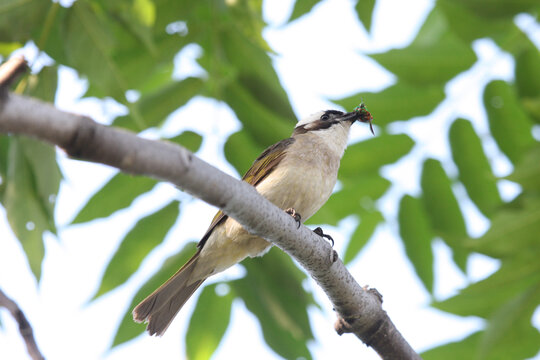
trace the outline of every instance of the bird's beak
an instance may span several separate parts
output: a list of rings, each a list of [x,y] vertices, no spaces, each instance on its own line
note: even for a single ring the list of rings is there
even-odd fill
[[[359,109],[361,110],[356,110],[352,112],[348,113],[346,113],[340,117],[339,121],[351,121],[351,124],[358,120],[365,123],[369,123],[370,126],[370,130],[374,136],[374,132],[372,124],[373,118],[373,117],[369,111],[368,112],[364,105]]]
[[[360,112],[354,111],[352,112],[346,113],[342,115],[339,119],[339,121],[351,121],[351,123],[353,123],[357,120],[361,118],[361,116]]]

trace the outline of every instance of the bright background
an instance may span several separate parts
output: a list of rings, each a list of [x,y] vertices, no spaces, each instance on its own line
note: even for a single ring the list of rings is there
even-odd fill
[[[110,218],[76,226],[66,226],[77,211],[116,171],[103,166],[70,160],[58,150],[62,171],[65,177],[57,199],[58,239],[48,236],[41,283],[36,284],[21,247],[8,226],[4,210],[0,207],[0,288],[20,305],[31,323],[41,352],[49,359],[94,359],[183,358],[185,332],[194,300],[189,302],[162,338],[143,336],[109,351],[116,328],[135,291],[160,265],[165,258],[189,241],[197,240],[204,233],[216,209],[182,193],[181,217],[164,242],[146,259],[141,268],[125,285],[88,304],[98,286],[106,263],[112,256],[121,238],[140,216],[155,211],[178,193],[169,184],[162,184],[130,208],[119,212]],[[433,5],[432,1],[377,1],[370,37],[358,23],[352,2],[345,0],[329,0],[318,5],[307,15],[287,26],[283,25],[292,10],[292,1],[281,1],[282,8],[265,1],[265,19],[269,24],[263,35],[275,52],[274,65],[299,119],[321,109],[338,108],[329,101],[360,91],[377,91],[393,83],[394,76],[363,54],[403,47],[410,43]],[[430,297],[416,276],[397,236],[397,224],[388,223],[380,228],[358,258],[347,267],[360,284],[377,288],[384,297],[383,306],[399,329],[416,350],[421,351],[452,340],[459,340],[483,326],[479,318],[460,318],[429,308]],[[485,84],[493,79],[512,80],[514,62],[490,41],[480,40],[473,45],[479,61],[467,73],[451,81],[446,87],[447,98],[431,116],[393,125],[392,131],[408,133],[419,144],[395,167],[382,173],[395,185],[377,204],[384,211],[394,215],[397,211],[388,200],[404,193],[416,194],[422,156],[427,154],[442,161],[448,171],[453,172],[446,136],[448,124],[457,115],[473,119],[480,130],[488,131],[486,117],[481,102],[481,93]],[[197,155],[220,169],[239,177],[222,155],[226,137],[241,126],[227,105],[198,96],[172,115],[176,120],[163,130],[177,133],[180,127],[203,134],[204,142]],[[310,317],[317,342],[310,346],[315,359],[343,358],[379,359],[376,354],[351,335],[337,336],[333,329],[335,316],[325,294],[312,284],[305,284],[314,290],[317,301],[324,309],[311,309]],[[214,358],[219,359],[275,359],[279,357],[266,346],[256,319],[237,301],[233,307],[232,322]],[[499,268],[498,261],[474,254],[469,261],[469,280],[452,265],[450,250],[440,241],[434,244],[436,285],[435,299],[445,299],[469,282],[484,278]],[[60,84],[55,103],[61,109],[92,116],[97,121],[108,124],[114,115],[126,111],[113,101],[79,100],[87,85],[71,69],[63,68],[60,72]],[[28,358],[16,324],[7,312],[1,311],[0,350],[11,359]],[[176,61],[178,77],[205,72],[194,62],[201,50],[195,45],[182,50]],[[486,220],[470,203],[461,202],[470,235],[479,235],[487,228]],[[343,254],[344,243],[356,226],[355,219],[344,219],[336,229],[325,225],[325,231],[334,237],[338,253]],[[511,166],[499,152],[495,144],[488,144],[487,152],[498,176],[510,173]],[[530,30],[532,39],[540,45],[540,29],[529,17],[518,17],[517,24]],[[240,265],[210,280],[235,279],[244,270]],[[367,125],[354,127],[351,142],[370,136]],[[518,190],[508,182],[500,184],[504,200],[513,198]],[[28,45],[23,52],[31,61],[36,55],[36,49]],[[537,309],[533,322],[540,329],[540,313]],[[148,132],[143,135],[154,139],[160,134]],[[49,61],[41,57],[35,66]],[[450,108],[463,111],[456,115]]]

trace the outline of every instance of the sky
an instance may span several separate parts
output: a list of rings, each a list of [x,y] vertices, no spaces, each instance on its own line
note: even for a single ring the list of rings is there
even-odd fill
[[[137,200],[132,208],[115,214],[112,218],[76,226],[67,226],[75,213],[101,185],[116,172],[111,168],[67,159],[59,149],[58,155],[65,178],[57,199],[58,239],[47,235],[42,282],[37,286],[31,274],[20,246],[8,227],[4,210],[0,208],[0,287],[19,304],[32,324],[39,346],[48,359],[118,359],[150,357],[183,359],[185,353],[183,340],[189,318],[196,301],[189,301],[162,339],[143,335],[129,343],[108,351],[117,326],[131,298],[141,284],[159,268],[162,261],[189,241],[198,240],[206,229],[216,209],[177,191],[169,184],[161,184],[149,195]],[[433,5],[432,1],[378,1],[373,20],[372,32],[369,36],[357,21],[352,2],[345,0],[328,0],[315,7],[310,14],[288,25],[283,24],[292,10],[292,1],[264,2],[264,16],[269,25],[263,34],[274,52],[274,65],[299,119],[321,109],[337,108],[328,99],[342,97],[362,91],[379,91],[395,81],[394,76],[364,55],[405,46],[410,43]],[[452,340],[458,340],[482,327],[482,320],[474,318],[460,318],[429,308],[431,298],[415,275],[397,236],[397,224],[391,222],[379,228],[359,257],[347,267],[360,284],[377,288],[384,296],[383,307],[406,338],[418,352]],[[448,172],[455,173],[446,144],[448,123],[457,116],[473,119],[475,128],[480,134],[488,132],[486,119],[481,104],[482,87],[492,79],[512,80],[513,68],[511,57],[500,51],[490,40],[479,40],[472,45],[479,59],[471,70],[451,81],[446,88],[447,99],[430,116],[392,125],[391,132],[411,134],[418,144],[397,166],[384,168],[382,173],[396,185],[376,204],[392,217],[397,212],[395,198],[404,193],[417,194],[421,159],[428,156],[440,159]],[[182,200],[181,217],[161,246],[151,253],[134,276],[122,287],[93,302],[89,302],[97,288],[106,263],[119,245],[119,240],[140,216],[150,213],[169,201],[172,196]],[[151,138],[191,129],[205,135],[203,145],[197,155],[224,171],[239,177],[222,155],[226,137],[241,128],[228,106],[211,99],[195,98],[172,115],[162,130],[145,132],[143,136]],[[377,355],[352,335],[337,336],[332,328],[335,318],[329,300],[311,281],[304,285],[313,291],[323,310],[310,309],[310,318],[316,341],[309,345],[315,359],[342,358],[378,359]],[[257,321],[238,300],[233,306],[232,323],[214,358],[224,358],[269,360],[280,358],[265,345]],[[442,299],[454,294],[469,281],[485,278],[499,267],[498,261],[474,254],[469,263],[469,280],[452,265],[450,250],[441,242],[435,242],[435,299]],[[80,100],[86,85],[71,69],[62,68],[56,102],[58,107],[67,111],[90,115],[97,121],[107,124],[126,109],[112,101]],[[0,352],[12,359],[27,359],[26,351],[13,321],[7,312],[1,311]],[[201,48],[191,44],[177,56],[175,78],[205,73],[195,62]],[[353,218],[346,218],[336,227],[325,226],[325,231],[334,237],[338,253],[343,254],[346,242],[358,222]],[[472,235],[480,235],[489,224],[469,201],[459,204],[466,213],[468,229]],[[511,171],[511,166],[491,142],[484,145],[497,175],[503,176]],[[213,281],[238,278],[244,271],[241,266],[236,266],[215,277]],[[371,136],[366,126],[355,126],[350,141],[355,142]],[[512,198],[520,190],[510,183],[500,183],[504,198]],[[31,45],[24,50],[29,59],[37,53]],[[534,318],[535,326],[540,327],[540,315],[537,311]],[[463,188],[456,187],[457,195],[465,193]]]

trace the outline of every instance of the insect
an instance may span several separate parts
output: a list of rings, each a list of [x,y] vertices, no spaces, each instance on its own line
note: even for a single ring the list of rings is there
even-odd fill
[[[369,122],[370,126],[370,129],[373,135],[374,135],[373,125],[372,127],[373,118],[372,114],[369,112],[367,108],[363,102],[362,102],[356,107],[355,107],[354,111],[359,112],[361,116],[360,121],[363,122]]]

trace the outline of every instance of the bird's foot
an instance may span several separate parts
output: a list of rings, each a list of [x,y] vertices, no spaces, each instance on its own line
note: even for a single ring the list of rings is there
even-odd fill
[[[299,228],[301,224],[301,215],[297,213],[295,209],[293,208],[289,208],[285,210],[286,213],[292,216],[297,223],[297,228]]]
[[[317,228],[313,230],[314,233],[318,235],[327,239],[331,243],[332,247],[334,246],[334,242],[333,238],[329,235],[323,233],[323,231],[321,227],[317,227]]]

